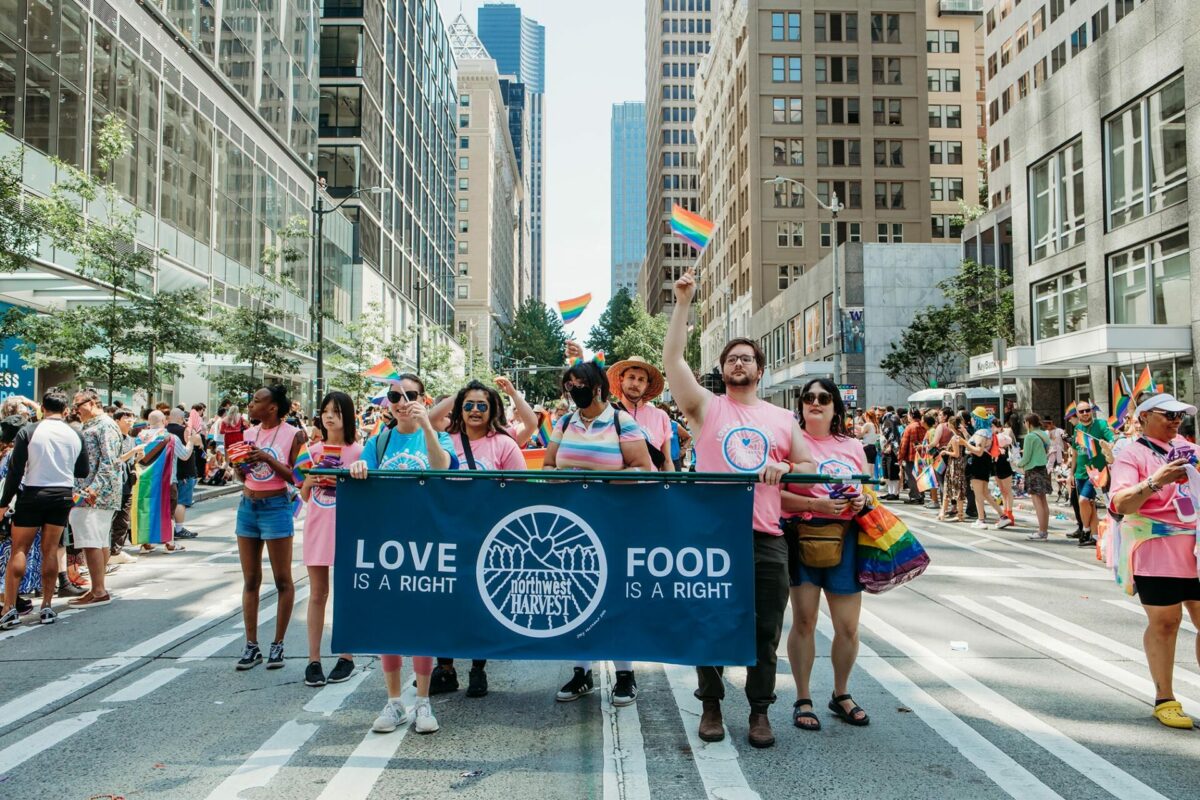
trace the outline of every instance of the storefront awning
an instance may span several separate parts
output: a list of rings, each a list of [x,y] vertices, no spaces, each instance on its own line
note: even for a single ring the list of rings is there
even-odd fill
[[[1065,367],[1110,366],[1160,360],[1192,354],[1192,333],[1189,325],[1137,325],[1107,324],[1041,341],[1036,346],[1037,363]]]
[[[1007,349],[1007,356],[1003,363],[1003,373],[1005,378],[1065,378],[1070,376],[1071,370],[1062,366],[1043,364],[1039,360],[1036,348],[1032,346],[1014,346]],[[969,373],[965,380],[974,381],[986,379],[995,379],[999,377],[999,368],[990,352],[974,356],[970,360]]]

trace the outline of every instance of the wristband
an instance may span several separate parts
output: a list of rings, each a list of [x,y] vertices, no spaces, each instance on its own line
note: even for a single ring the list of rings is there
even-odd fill
[[[1153,493],[1157,493],[1162,487],[1157,485],[1153,482],[1151,478],[1147,478],[1145,483],[1147,488]]]

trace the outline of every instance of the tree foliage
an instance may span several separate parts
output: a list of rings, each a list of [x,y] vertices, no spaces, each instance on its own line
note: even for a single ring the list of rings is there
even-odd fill
[[[345,325],[343,334],[334,340],[334,347],[327,347],[325,362],[330,372],[328,379],[328,388],[345,392],[354,398],[356,405],[361,407],[372,396],[380,390],[380,383],[363,376],[362,372],[386,357],[397,365],[411,343],[412,335],[409,331],[395,335],[379,303],[370,303],[359,318]]]
[[[588,337],[585,341],[586,346],[593,351],[604,352],[609,363],[614,363],[629,355],[620,351],[617,342],[619,336],[634,320],[635,297],[631,296],[627,288],[623,287],[611,297],[607,306],[597,323],[590,329]]]
[[[630,323],[614,340],[614,350],[620,354],[621,359],[638,356],[662,369],[663,344],[669,321],[665,314],[651,316],[640,302],[634,302],[632,309],[633,313]],[[614,364],[617,359],[606,359]]]
[[[460,334],[456,340],[463,353],[461,364],[456,357],[456,348],[445,342],[425,346],[422,359],[421,376],[425,384],[427,393],[432,397],[438,397],[455,393],[470,380],[478,380],[488,385],[493,383],[495,375],[488,360],[478,347],[472,344],[465,334]]]
[[[701,362],[702,358],[701,352],[701,333],[699,324],[695,324],[689,331],[687,341],[685,348],[685,360],[694,373],[699,374],[702,370]]]
[[[248,373],[238,370],[222,372],[212,380],[220,394],[244,404],[254,392],[263,385],[266,376],[271,375],[280,377],[294,375],[299,369],[300,361],[292,356],[292,339],[282,331],[283,315],[277,303],[280,291],[265,285],[241,288],[241,295],[248,301],[234,308],[222,308],[214,315],[213,324],[223,351],[231,355],[236,364],[248,366]]]
[[[945,333],[954,313],[949,307],[937,308],[931,307],[918,313],[910,325],[902,334],[900,341],[891,343],[889,353],[881,360],[880,365],[888,377],[915,391],[932,386],[931,382],[936,381],[938,385],[945,385],[957,375],[961,362],[956,353],[946,348]]]
[[[937,284],[946,299],[946,310],[939,318],[947,324],[941,337],[946,347],[965,360],[975,355],[991,351],[993,337],[1002,336],[1011,345],[1015,340],[1014,315],[1014,301],[1010,278],[1004,270],[967,259],[963,261],[955,275]]]
[[[36,249],[40,231],[40,221],[35,204],[26,202],[22,186],[23,151],[18,148],[0,158],[0,273],[10,273],[25,266]],[[7,132],[7,125],[0,119],[0,136]]]
[[[500,346],[497,350],[502,371],[527,365],[546,367],[556,367],[562,364],[567,338],[559,314],[535,298],[528,298],[519,308],[511,324],[501,326]],[[545,401],[561,396],[560,373],[559,369],[545,369],[537,372],[521,373],[520,385],[532,401]],[[587,346],[593,346],[590,338]]]

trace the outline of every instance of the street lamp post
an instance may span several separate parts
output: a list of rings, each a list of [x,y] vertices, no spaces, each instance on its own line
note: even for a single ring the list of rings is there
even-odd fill
[[[793,184],[799,186],[809,193],[818,204],[818,206],[831,212],[832,218],[831,226],[833,253],[833,270],[832,311],[835,337],[833,357],[833,371],[835,384],[842,383],[841,360],[842,334],[841,313],[837,217],[844,206],[840,203],[836,191],[832,194],[830,204],[823,203],[819,196],[806,186],[803,182],[783,176],[777,176],[764,182],[780,188],[787,184]]]
[[[325,216],[338,210],[349,200],[361,194],[375,195],[385,193],[385,189],[381,187],[355,189],[338,203],[330,208],[325,209],[321,189],[319,185],[314,191],[315,199],[314,206],[310,209],[313,215],[315,238],[315,305],[316,327],[315,332],[317,345],[316,362],[316,401],[319,402],[324,390],[323,294],[324,284],[323,259],[323,220]]]

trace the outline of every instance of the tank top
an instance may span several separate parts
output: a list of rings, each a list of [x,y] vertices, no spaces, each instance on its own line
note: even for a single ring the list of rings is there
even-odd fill
[[[272,455],[277,460],[290,466],[292,446],[299,429],[283,421],[278,427],[264,432],[259,424],[246,430],[244,441],[255,445]],[[255,491],[267,491],[283,489],[288,485],[267,463],[260,462],[253,465],[251,469],[245,474],[245,487]]]

